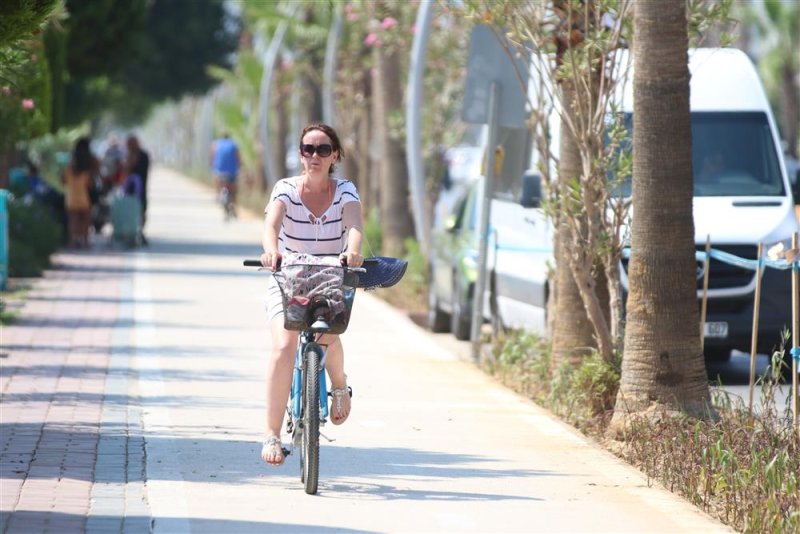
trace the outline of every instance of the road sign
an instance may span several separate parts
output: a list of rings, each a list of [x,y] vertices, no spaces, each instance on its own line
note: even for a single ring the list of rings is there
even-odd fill
[[[525,89],[527,85],[528,73],[527,59],[506,46],[507,42],[503,35],[484,25],[478,25],[473,28],[470,40],[465,91],[462,109],[462,119],[467,123],[485,124],[489,123],[489,97],[491,84],[496,83],[503,95],[498,107],[498,125],[510,128],[525,128],[525,106],[526,102]]]

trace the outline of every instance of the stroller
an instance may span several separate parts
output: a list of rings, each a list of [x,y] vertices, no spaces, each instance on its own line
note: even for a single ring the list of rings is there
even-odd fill
[[[130,174],[122,185],[123,194],[115,198],[110,207],[112,228],[113,226],[112,241],[121,243],[128,248],[134,248],[142,245],[142,207],[140,198],[141,192],[141,178],[135,174]]]

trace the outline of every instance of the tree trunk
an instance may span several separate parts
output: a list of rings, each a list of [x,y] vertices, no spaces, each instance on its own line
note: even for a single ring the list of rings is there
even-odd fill
[[[290,105],[289,98],[291,83],[287,76],[284,75],[279,77],[279,82],[272,87],[276,88],[275,112],[276,134],[273,143],[273,157],[276,163],[275,168],[278,173],[277,180],[288,176],[289,172],[286,166],[286,159],[287,151],[292,149],[298,150],[298,146],[291,146],[287,149],[287,139],[289,132],[289,109]],[[270,184],[270,188],[275,184]]]
[[[555,291],[556,296],[552,335],[553,366],[557,369],[565,360],[575,365],[596,346],[593,335],[593,327],[588,318],[578,286],[575,281],[569,259],[570,250],[573,245],[571,231],[565,221],[569,215],[560,210],[554,246],[556,263],[555,282],[556,286]],[[582,165],[578,145],[567,124],[562,121],[560,140],[559,179],[559,196],[563,199],[566,189],[566,183],[572,178],[581,174]],[[565,86],[561,89],[564,94],[563,102],[571,102],[574,97],[572,91]]]
[[[377,114],[376,121],[380,150],[380,209],[383,234],[382,245],[382,253],[389,256],[402,256],[404,252],[404,239],[414,236],[413,221],[410,210],[408,176],[405,151],[402,141],[392,137],[390,130],[390,115],[402,111],[403,99],[399,50],[375,46],[377,78],[375,96],[377,100]]]
[[[793,157],[798,158],[798,135],[800,128],[800,95],[794,82],[800,74],[793,69],[791,63],[787,59],[781,73],[781,82],[785,105],[785,111],[783,119],[784,125],[785,139],[788,145],[788,153]]]
[[[630,413],[658,417],[662,412],[682,411],[699,418],[711,414],[709,389],[699,335],[699,316],[696,292],[696,271],[693,216],[693,178],[692,174],[687,25],[686,5],[683,0],[672,0],[664,2],[638,2],[634,14],[634,64],[633,175],[631,245],[632,254],[629,264],[629,290],[622,374],[611,427],[612,432],[621,432]]]
[[[14,152],[13,148],[8,148],[0,146],[0,189],[9,189],[9,173],[12,166],[12,160]]]

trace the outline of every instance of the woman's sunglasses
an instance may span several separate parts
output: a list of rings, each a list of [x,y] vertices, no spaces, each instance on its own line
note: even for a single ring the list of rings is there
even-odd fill
[[[301,154],[305,157],[309,158],[312,157],[315,152],[322,158],[327,157],[331,155],[333,151],[333,146],[330,144],[322,144],[318,145],[306,144],[301,144],[300,147]]]

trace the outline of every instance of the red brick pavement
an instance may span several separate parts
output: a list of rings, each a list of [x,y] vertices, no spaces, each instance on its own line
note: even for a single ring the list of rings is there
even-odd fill
[[[95,469],[96,456],[111,349],[112,332],[117,321],[121,281],[126,277],[124,254],[83,252],[56,255],[54,269],[47,272],[44,278],[31,280],[31,288],[14,324],[2,327],[0,339],[0,516],[0,532],[81,532],[85,530]]]

